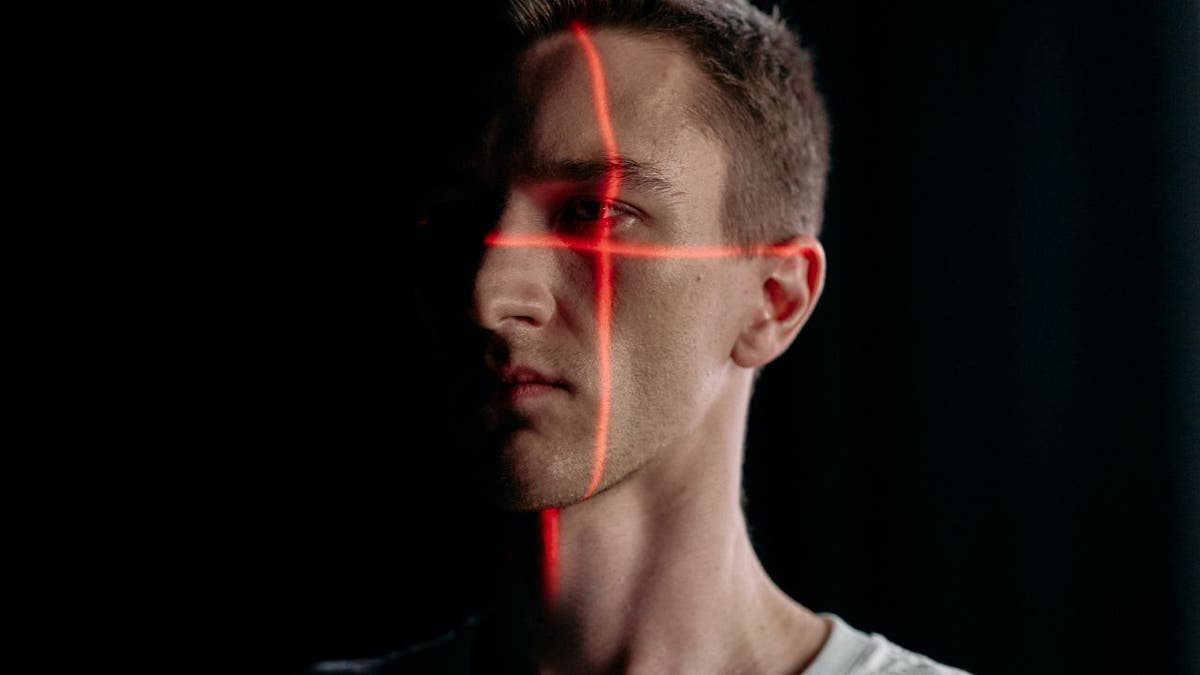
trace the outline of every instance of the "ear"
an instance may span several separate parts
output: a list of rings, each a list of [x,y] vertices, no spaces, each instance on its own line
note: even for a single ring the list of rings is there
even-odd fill
[[[789,347],[812,312],[823,288],[826,268],[825,252],[819,241],[811,235],[802,235],[770,249],[759,274],[759,291],[750,321],[739,336],[731,355],[737,365],[747,368],[758,368],[774,360]]]

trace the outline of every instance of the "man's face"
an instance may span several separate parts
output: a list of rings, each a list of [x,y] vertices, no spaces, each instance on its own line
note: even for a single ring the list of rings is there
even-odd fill
[[[612,131],[618,155],[628,161],[613,202],[605,205],[605,147],[587,58],[577,37],[567,32],[539,41],[524,53],[517,66],[517,114],[505,122],[513,132],[501,161],[508,177],[507,200],[494,232],[502,237],[543,236],[594,238],[604,216],[611,218],[608,239],[675,250],[724,244],[720,214],[727,166],[723,147],[685,114],[702,76],[684,48],[673,41],[610,30],[589,33],[603,66]],[[596,252],[531,245],[489,247],[476,277],[474,306],[476,320],[491,333],[487,360],[492,371],[514,382],[499,385],[485,412],[490,427],[498,434],[504,505],[522,510],[567,505],[582,499],[591,481],[603,393],[598,288],[605,270]],[[649,463],[703,444],[709,410],[726,396],[737,367],[729,356],[742,327],[752,316],[757,288],[750,263],[736,258],[694,259],[611,255],[610,415],[601,490],[618,483]],[[555,380],[556,386],[515,382]]]

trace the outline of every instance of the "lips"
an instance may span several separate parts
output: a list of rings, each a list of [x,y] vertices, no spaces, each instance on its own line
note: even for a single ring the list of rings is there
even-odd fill
[[[554,375],[529,366],[510,365],[501,369],[497,375],[498,380],[495,390],[496,398],[512,403],[538,398],[560,392],[569,392],[570,388],[566,380]]]
[[[499,380],[502,385],[541,384],[566,387],[566,381],[556,376],[546,374],[531,367],[523,366],[506,366],[499,372]]]

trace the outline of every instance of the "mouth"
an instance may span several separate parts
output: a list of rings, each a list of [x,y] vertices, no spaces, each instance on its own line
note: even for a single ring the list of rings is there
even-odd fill
[[[493,401],[506,403],[510,405],[548,398],[558,394],[570,393],[570,386],[566,380],[527,366],[507,366],[499,372],[493,394]]]

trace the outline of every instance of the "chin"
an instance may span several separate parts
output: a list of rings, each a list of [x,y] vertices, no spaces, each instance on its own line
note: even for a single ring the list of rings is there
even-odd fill
[[[518,512],[530,512],[553,508],[565,508],[580,502],[587,484],[587,477],[577,481],[572,481],[570,485],[561,484],[556,481],[547,480],[543,477],[523,477],[501,474],[496,486],[495,501],[497,507],[503,510]]]
[[[564,508],[572,505],[579,500],[564,501],[551,495],[540,494],[512,488],[508,485],[502,485],[496,494],[496,506],[501,510],[520,513],[540,511],[551,508]]]
[[[497,455],[495,503],[502,509],[514,511],[535,511],[550,508],[565,508],[581,501],[591,477],[591,447],[586,444],[573,444],[568,447],[553,447],[519,432],[506,437]],[[586,452],[577,452],[581,446]]]

